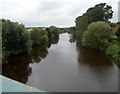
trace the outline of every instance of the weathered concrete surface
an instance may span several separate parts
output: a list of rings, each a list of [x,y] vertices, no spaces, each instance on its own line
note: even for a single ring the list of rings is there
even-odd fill
[[[44,92],[44,91],[31,87],[21,83],[5,77],[1,75],[0,75],[0,79],[2,79],[2,81],[0,81],[0,84],[2,84],[2,91],[0,91],[0,92]],[[1,87],[0,87],[1,88]],[[0,90],[1,90],[1,89]]]

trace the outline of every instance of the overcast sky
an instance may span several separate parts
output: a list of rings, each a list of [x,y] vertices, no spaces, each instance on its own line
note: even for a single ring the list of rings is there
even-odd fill
[[[0,0],[0,11],[3,11],[0,14],[0,18],[10,19],[12,21],[16,21],[22,23],[27,27],[34,26],[47,26],[54,25],[60,27],[66,27],[73,26],[75,25],[75,21],[74,23],[76,17],[80,16],[84,13],[85,13],[88,8],[95,6],[95,4],[104,3],[104,2],[112,6],[114,13],[113,19],[110,21],[115,22],[119,21],[118,20],[118,2],[119,0],[84,0]]]

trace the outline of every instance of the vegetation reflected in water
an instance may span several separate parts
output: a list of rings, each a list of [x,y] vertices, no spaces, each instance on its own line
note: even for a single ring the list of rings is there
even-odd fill
[[[42,48],[38,46],[37,47],[33,47],[32,52],[31,50],[31,55],[33,62],[39,63],[40,61],[48,55],[48,51],[47,48]]]
[[[28,76],[30,76],[32,72],[32,68],[28,65],[33,62],[32,61],[32,60],[30,55],[27,54],[23,55],[24,54],[17,56],[11,56],[8,58],[8,62],[10,63],[6,64],[3,64],[2,69],[3,69],[2,72],[3,75],[12,79],[16,80],[20,82],[25,83],[28,81]]]
[[[49,92],[58,92],[62,91],[77,92],[82,92],[86,91],[90,92],[94,91],[98,92],[99,91],[117,91],[117,86],[118,81],[117,72],[117,67],[114,63],[110,61],[110,59],[101,52],[97,50],[76,45],[74,41],[70,40],[70,35],[68,34],[61,34],[60,37],[60,41],[57,45],[52,45],[49,49],[45,48],[37,47],[33,47],[32,52],[31,50],[31,55],[12,56],[8,58],[9,63],[3,65],[3,75],[13,79],[32,86],[38,88],[45,90]],[[56,44],[59,41],[57,40]]]
[[[82,46],[80,46],[78,47],[77,48],[78,53],[79,51],[78,56],[78,60],[80,63],[88,65],[92,67],[98,67],[96,68],[101,67],[107,67],[108,69],[108,67],[113,65],[109,58],[102,52],[96,49],[86,47]]]
[[[3,64],[2,67],[3,67],[2,70],[2,75],[6,76],[7,77],[15,80],[26,84],[28,80],[28,78],[31,74],[32,72],[32,67],[31,69],[30,64],[34,63],[32,62],[36,63],[40,63],[42,59],[46,58],[48,54],[48,48],[50,48],[51,44],[57,44],[59,41],[59,36],[57,37],[51,38],[53,39],[49,41],[49,43],[48,47],[34,46],[32,49],[30,54],[25,54],[15,55],[9,56],[7,60],[8,62],[7,64]]]

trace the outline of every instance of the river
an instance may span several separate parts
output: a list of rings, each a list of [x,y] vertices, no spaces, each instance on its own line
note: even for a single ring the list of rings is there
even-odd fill
[[[53,45],[53,43],[50,48],[46,49],[42,49],[38,47],[33,48],[31,54],[32,52],[31,56],[26,55],[16,56],[9,58],[9,64],[3,65],[3,75],[4,75],[13,79],[29,85],[49,92],[117,92],[118,90],[118,66],[106,56],[102,53],[97,50],[83,47],[81,46],[77,47],[75,42],[70,42],[70,35],[66,33],[62,34],[60,34],[60,38],[58,43]]]

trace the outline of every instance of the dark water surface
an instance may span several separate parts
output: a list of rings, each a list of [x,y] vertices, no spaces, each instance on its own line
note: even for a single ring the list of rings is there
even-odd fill
[[[88,48],[82,47],[83,46],[78,47],[77,48],[76,43],[73,43],[69,42],[70,36],[70,35],[66,33],[64,34],[60,34],[60,39],[58,43],[53,45],[48,49],[45,48],[35,47],[32,50],[31,55],[25,55],[10,57],[9,60],[9,64],[3,65],[3,75],[4,75],[11,78],[21,82],[40,89],[50,92],[101,92],[113,92],[118,91],[118,67],[110,59],[100,52],[96,50]]]

